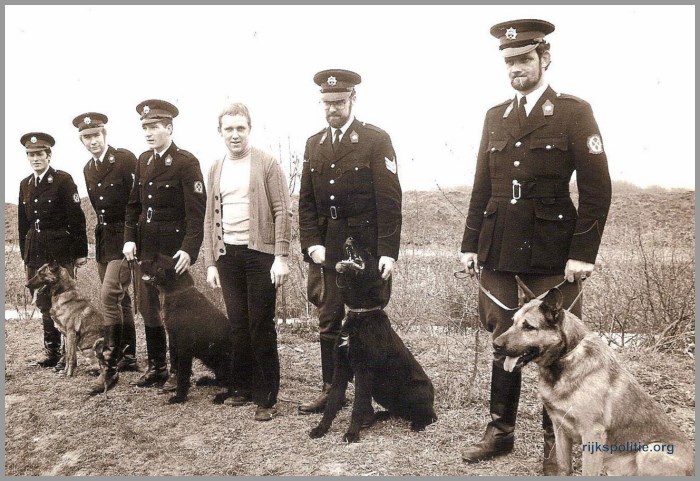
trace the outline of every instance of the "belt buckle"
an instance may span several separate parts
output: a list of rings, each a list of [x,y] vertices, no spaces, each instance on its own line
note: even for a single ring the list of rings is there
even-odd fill
[[[36,232],[40,232],[40,219],[36,219],[34,228]]]
[[[519,200],[521,197],[521,185],[518,181],[514,181],[513,185],[512,186],[512,199],[515,200]]]
[[[106,223],[104,221],[104,214],[99,214],[98,217],[98,222],[101,224],[106,225]]]
[[[146,218],[147,223],[150,223],[152,219],[153,213],[153,209],[154,208],[150,207],[147,209]]]
[[[330,206],[330,211],[332,220],[333,219],[337,219],[337,210],[336,206]]]

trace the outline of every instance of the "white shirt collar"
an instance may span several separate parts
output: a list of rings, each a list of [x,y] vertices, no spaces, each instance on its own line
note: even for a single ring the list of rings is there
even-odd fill
[[[355,118],[354,116],[351,116],[346,123],[340,128],[341,132],[340,140],[343,140],[342,139],[349,128],[350,125],[354,122]],[[335,137],[335,131],[339,129],[333,128],[331,128],[333,136],[334,139]]]
[[[38,182],[42,182],[40,181],[44,179],[43,178],[48,170],[49,170],[50,166],[47,166],[47,167],[42,173],[37,176],[35,172],[35,178],[37,181]]]
[[[162,151],[158,152],[154,151],[154,153],[156,153],[160,156],[162,157],[167,150],[169,149],[172,144],[172,141],[170,141],[167,145]]]
[[[524,96],[527,98],[527,102],[525,105],[525,109],[528,116],[541,97],[546,89],[549,87],[549,84],[545,82],[544,84],[532,92],[526,95],[524,95],[520,92],[516,90],[516,96],[519,103]]]
[[[99,158],[93,160],[96,160],[102,163],[103,162],[106,155],[106,153],[109,148],[108,144]]]

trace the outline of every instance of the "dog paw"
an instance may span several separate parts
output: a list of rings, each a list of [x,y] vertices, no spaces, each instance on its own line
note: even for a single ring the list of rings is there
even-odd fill
[[[358,442],[360,438],[360,437],[359,433],[356,433],[348,432],[344,434],[343,439],[344,442],[351,443]]]
[[[326,434],[326,430],[323,429],[319,427],[314,427],[309,433],[309,437],[313,439],[317,439],[322,437]]]
[[[185,402],[186,400],[186,396],[182,396],[176,395],[169,398],[167,402],[170,404],[180,404]]]
[[[422,421],[413,421],[411,424],[411,430],[415,432],[419,432],[424,431],[427,425],[428,425],[426,422]]]

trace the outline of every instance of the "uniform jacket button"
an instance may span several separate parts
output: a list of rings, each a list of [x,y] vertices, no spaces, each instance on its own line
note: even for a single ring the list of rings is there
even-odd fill
[[[520,161],[514,161],[514,164],[513,164],[515,167],[519,167],[520,163]]]
[[[558,217],[559,219],[563,219],[563,215],[561,214],[559,214]]]
[[[149,185],[153,185],[153,182],[149,182]]]
[[[335,164],[333,164],[335,163],[331,164],[330,168],[331,166],[331,168],[335,168]]]
[[[523,144],[522,143],[521,141],[517,141],[515,144],[515,147],[519,147]]]
[[[545,146],[546,149],[549,150],[553,147],[552,146],[548,144],[548,145]]]
[[[330,200],[334,200],[335,198],[334,194],[333,196],[332,194],[330,197]]]
[[[336,183],[335,182],[332,178],[329,183],[332,184]]]
[[[516,204],[517,202],[517,200],[515,199],[511,199],[511,204]]]

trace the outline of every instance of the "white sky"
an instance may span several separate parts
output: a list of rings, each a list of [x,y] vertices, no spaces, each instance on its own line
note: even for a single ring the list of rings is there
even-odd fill
[[[592,106],[602,133],[613,179],[644,185],[695,188],[695,6],[487,6],[113,6],[5,6],[5,200],[17,203],[19,181],[31,173],[19,137],[29,131],[45,131],[57,138],[51,165],[72,174],[82,195],[87,195],[81,169],[90,156],[79,140],[71,119],[88,110],[108,114],[108,143],[130,149],[137,155],[146,149],[135,105],[148,98],[161,98],[177,104],[181,115],[175,119],[174,142],[198,156],[205,176],[210,164],[225,151],[216,129],[218,112],[230,101],[243,101],[250,109],[253,123],[252,142],[280,157],[280,140],[285,170],[290,151],[302,155],[306,138],[326,125],[312,76],[319,70],[336,67],[354,70],[362,75],[355,112],[359,119],[380,126],[391,135],[397,154],[402,187],[407,190],[471,184],[485,111],[513,95],[496,42],[488,33],[492,24],[516,18],[543,18],[557,25],[550,37],[553,61],[547,78],[555,90],[585,98]]]

